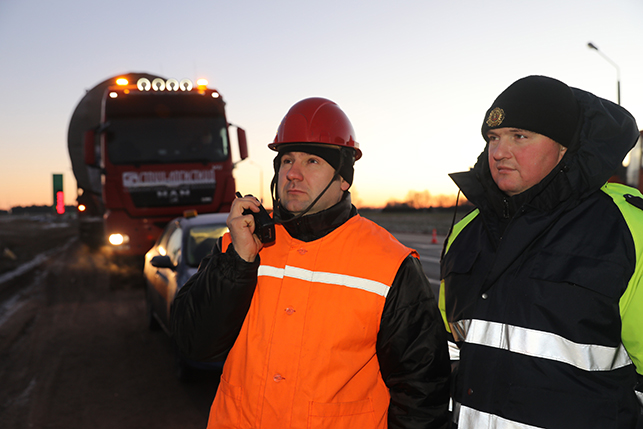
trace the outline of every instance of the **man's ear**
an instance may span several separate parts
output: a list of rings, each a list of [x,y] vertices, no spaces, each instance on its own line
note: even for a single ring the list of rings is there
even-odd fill
[[[346,191],[350,188],[351,184],[346,181],[340,176],[341,182],[341,187],[342,191]]]

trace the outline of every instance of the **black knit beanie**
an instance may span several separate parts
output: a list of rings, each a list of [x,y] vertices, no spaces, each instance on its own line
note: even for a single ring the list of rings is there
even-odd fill
[[[290,143],[278,146],[278,153],[273,162],[274,164],[275,173],[278,173],[281,161],[281,157],[286,153],[291,152],[302,152],[307,153],[321,157],[337,171],[339,167],[339,175],[348,183],[352,184],[354,173],[355,151],[351,148],[342,148],[338,146],[331,145],[304,143]],[[343,157],[343,161],[340,169],[340,161]]]
[[[571,89],[565,84],[555,79],[544,76],[528,76],[515,82],[498,96],[486,113],[482,128],[482,135],[487,142],[487,132],[492,129],[501,128],[517,128],[541,134],[550,138],[563,146],[568,147],[573,143],[580,116],[580,109]]]

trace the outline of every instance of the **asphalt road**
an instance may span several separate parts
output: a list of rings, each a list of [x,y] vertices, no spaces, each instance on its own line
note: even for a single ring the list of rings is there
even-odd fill
[[[141,279],[141,268],[117,263],[105,250],[93,252],[76,240],[73,225],[53,228],[46,222],[26,222],[10,223],[5,220],[0,235],[1,244],[14,250],[4,263],[9,264],[0,274],[0,428],[156,428],[204,428],[218,383],[218,373],[202,373],[198,379],[188,384],[179,382],[174,374],[174,359],[169,339],[163,331],[150,332],[146,325],[144,295]],[[418,250],[425,270],[437,295],[439,274],[438,263],[442,240],[433,245],[431,235],[402,233],[395,235],[405,244]],[[32,237],[29,248],[22,248],[26,237]],[[26,269],[20,269],[33,259],[37,261]]]
[[[0,391],[0,427],[13,429],[32,428],[103,428],[107,429],[146,428],[205,428],[210,406],[217,388],[219,374],[205,373],[193,383],[183,384],[174,376],[174,359],[168,336],[162,331],[150,332],[146,326],[144,295],[139,268],[129,268],[113,263],[104,252],[91,252],[75,239],[62,246],[36,268],[0,284]]]
[[[424,234],[399,233],[392,234],[401,242],[407,246],[413,248],[418,251],[422,265],[426,274],[429,279],[432,289],[436,297],[438,297],[440,282],[440,275],[439,262],[444,240],[444,236],[437,235],[435,238],[437,243],[433,243],[433,236]]]

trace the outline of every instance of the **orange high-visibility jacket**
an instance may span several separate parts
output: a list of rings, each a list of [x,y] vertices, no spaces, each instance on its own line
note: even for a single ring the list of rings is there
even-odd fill
[[[417,257],[417,253],[401,244],[385,230],[372,222],[357,215],[323,238],[310,242],[299,241],[291,237],[280,224],[276,226],[276,244],[261,249],[257,285],[251,305],[239,335],[226,361],[216,397],[211,409],[208,429],[219,428],[386,428],[389,392],[382,379],[376,353],[376,343],[382,311],[388,291],[403,260],[411,254]],[[227,234],[223,241],[223,252],[231,241]]]

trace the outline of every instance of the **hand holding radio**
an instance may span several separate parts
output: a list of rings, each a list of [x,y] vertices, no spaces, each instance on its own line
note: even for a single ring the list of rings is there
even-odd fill
[[[263,244],[269,244],[275,241],[275,223],[263,206],[258,204],[259,211],[255,212],[248,208],[243,209],[242,215],[252,215],[254,219],[254,230],[253,234],[256,235]],[[241,193],[236,192],[237,197],[242,198]]]
[[[261,239],[268,240],[270,236],[274,237],[274,224],[272,231],[269,228],[270,223],[264,218],[266,217],[271,219],[267,212],[261,213],[260,204],[258,200],[251,195],[243,197],[237,192],[237,198],[232,203],[227,221],[229,231],[232,243],[237,254],[245,261],[251,263],[255,261],[258,254],[265,244]],[[257,210],[256,214],[253,210]],[[266,223],[267,227],[263,226]]]
[[[275,241],[275,223],[263,206],[260,203],[259,208],[259,212],[254,212],[249,209],[244,209],[243,215],[251,214],[253,216],[255,225],[254,233],[262,243],[269,244]]]

